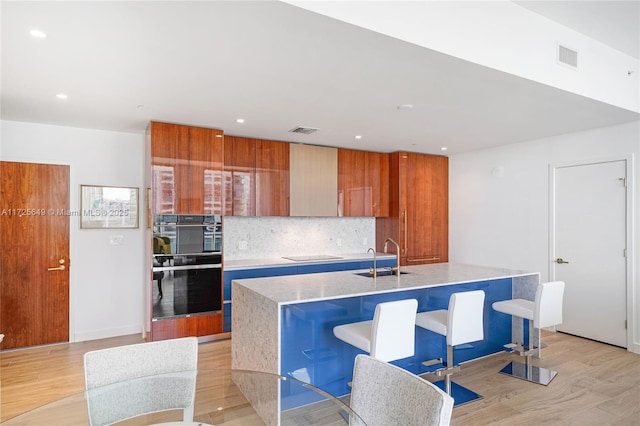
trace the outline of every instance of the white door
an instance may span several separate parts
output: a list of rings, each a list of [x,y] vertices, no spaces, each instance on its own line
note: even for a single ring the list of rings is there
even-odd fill
[[[554,168],[554,182],[552,255],[554,260],[551,272],[552,279],[565,281],[563,323],[557,330],[583,337],[627,348],[626,316],[627,272],[626,246],[627,224],[626,187],[626,161],[621,160]]]

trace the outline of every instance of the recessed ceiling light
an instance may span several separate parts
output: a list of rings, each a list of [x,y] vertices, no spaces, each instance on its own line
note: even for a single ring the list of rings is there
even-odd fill
[[[56,94],[56,96],[58,99],[64,100],[68,99],[68,95],[64,93],[60,93]]]
[[[400,110],[410,110],[414,107],[413,106],[412,104],[404,104],[397,106],[397,109]]]
[[[35,29],[31,29],[33,30],[30,30],[30,35],[35,38],[46,38],[47,36],[47,34],[40,30]]]
[[[236,122],[239,123],[243,123],[246,121],[244,120],[245,119],[240,118],[236,119]]]
[[[357,135],[356,134],[355,139],[362,139],[362,136],[361,135]]]
[[[445,147],[441,147],[442,152],[443,151],[445,151],[449,148]]]
[[[221,138],[224,136],[220,134],[216,134],[215,137],[217,138]]]

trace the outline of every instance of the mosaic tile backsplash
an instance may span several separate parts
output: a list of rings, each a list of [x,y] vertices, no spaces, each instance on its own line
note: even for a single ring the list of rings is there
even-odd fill
[[[313,217],[232,217],[226,216],[223,223],[223,251],[225,260],[232,260],[274,258],[286,256],[315,255],[320,254],[331,255],[365,253],[369,247],[375,247],[375,218]]]

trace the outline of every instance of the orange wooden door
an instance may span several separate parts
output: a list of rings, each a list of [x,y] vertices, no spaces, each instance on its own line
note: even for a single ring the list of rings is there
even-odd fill
[[[5,333],[2,349],[16,348],[69,341],[69,213],[69,166],[10,162],[0,162],[0,245],[2,252],[0,263],[0,332]]]
[[[223,215],[223,162],[224,158],[223,145],[223,131],[216,129],[193,127],[189,127],[188,152],[188,177],[189,205],[188,210],[181,212],[192,214]]]

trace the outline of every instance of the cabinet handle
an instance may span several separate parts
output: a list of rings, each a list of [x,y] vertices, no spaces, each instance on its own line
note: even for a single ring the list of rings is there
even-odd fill
[[[408,215],[406,211],[403,211],[404,223],[404,251],[405,255],[407,254],[408,250],[407,238],[408,232],[407,228],[408,226]]]
[[[440,260],[440,257],[431,257],[429,258],[407,258],[407,262],[414,262],[429,261]]]

